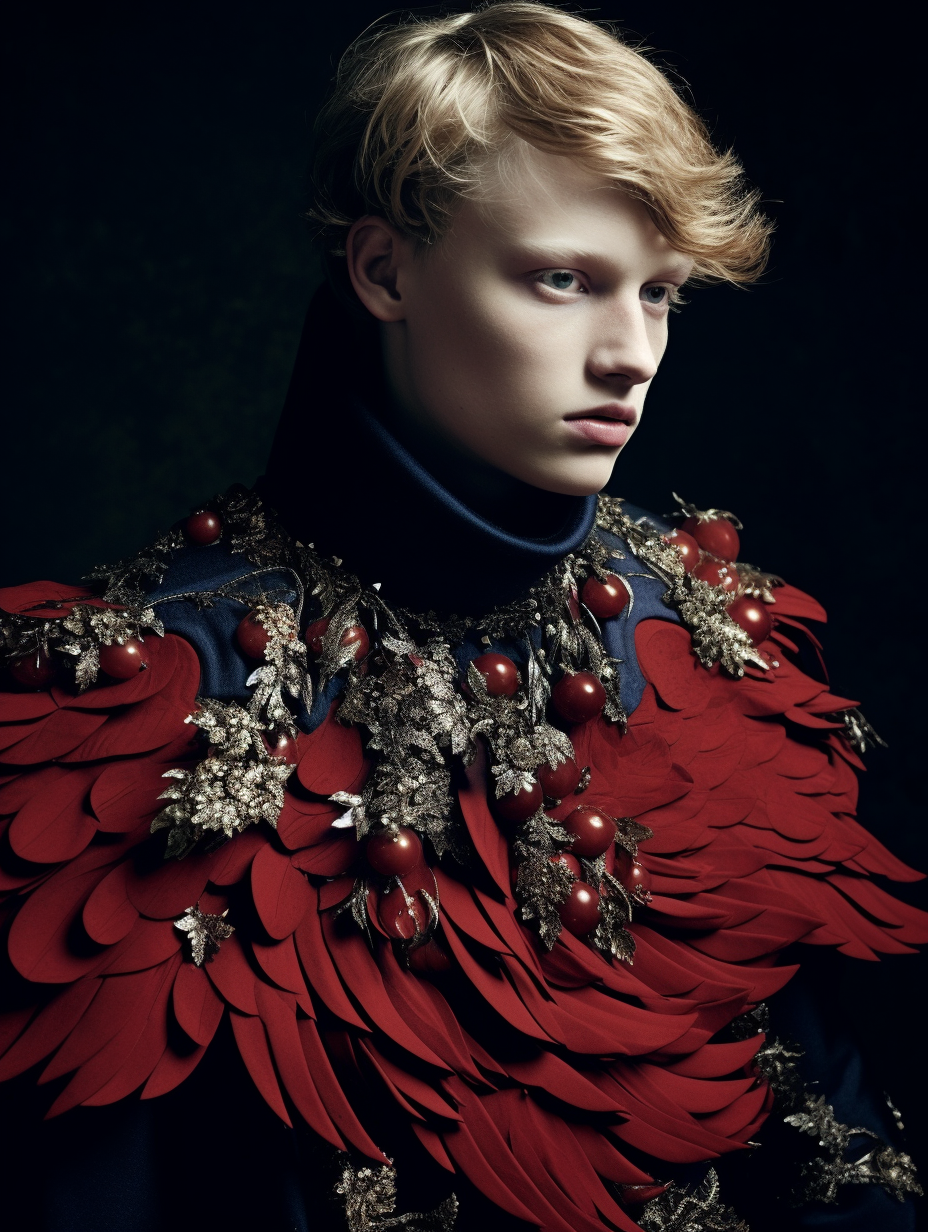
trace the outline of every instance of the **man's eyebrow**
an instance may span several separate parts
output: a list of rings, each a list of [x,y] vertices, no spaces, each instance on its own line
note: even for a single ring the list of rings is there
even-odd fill
[[[609,265],[618,269],[620,261],[602,249],[587,249],[570,242],[540,241],[536,243],[521,243],[514,245],[512,251],[517,261],[530,263],[537,268],[554,268],[561,265],[568,267],[589,263]],[[682,282],[689,276],[692,266],[692,261],[681,254],[667,253],[664,258],[655,258],[656,278],[678,278]]]

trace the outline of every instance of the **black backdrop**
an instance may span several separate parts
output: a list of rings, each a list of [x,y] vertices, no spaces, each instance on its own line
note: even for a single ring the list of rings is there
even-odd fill
[[[288,377],[303,313],[318,274],[302,215],[310,124],[341,48],[383,9],[371,0],[326,6],[290,0],[103,7],[32,0],[7,29],[8,210],[7,311],[0,585],[36,577],[75,578],[91,565],[132,550],[213,491],[260,474]],[[779,224],[773,263],[760,288],[700,290],[672,325],[672,343],[638,434],[612,485],[637,503],[666,511],[673,488],[700,504],[734,509],[746,524],[743,554],[817,594],[833,614],[826,640],[835,691],[860,698],[891,748],[870,755],[862,802],[864,820],[905,859],[927,869],[922,708],[920,450],[917,443],[919,226],[916,220],[916,33],[899,2],[884,3],[864,25],[839,5],[680,5],[632,0],[589,11],[619,21],[686,82],[720,142],[735,145]],[[928,1169],[923,1056],[925,965],[901,957],[878,965],[847,963],[846,1004],[908,1117],[913,1151]],[[923,886],[901,887],[903,898],[927,903]]]

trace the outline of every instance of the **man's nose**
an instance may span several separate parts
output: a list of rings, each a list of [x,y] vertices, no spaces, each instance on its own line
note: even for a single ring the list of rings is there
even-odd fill
[[[645,311],[636,294],[633,300],[630,296],[603,306],[597,325],[597,336],[589,356],[588,365],[590,373],[599,380],[618,380],[631,386],[651,381],[657,370],[659,357],[655,352],[645,319]]]

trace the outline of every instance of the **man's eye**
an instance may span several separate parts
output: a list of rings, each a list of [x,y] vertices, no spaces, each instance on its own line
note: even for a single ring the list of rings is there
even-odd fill
[[[550,270],[544,272],[539,276],[538,281],[547,286],[560,291],[565,291],[577,289],[575,285],[578,281],[576,277],[570,270]]]
[[[647,287],[643,289],[641,295],[645,302],[657,306],[661,306],[667,302],[669,298],[668,287],[656,285]]]

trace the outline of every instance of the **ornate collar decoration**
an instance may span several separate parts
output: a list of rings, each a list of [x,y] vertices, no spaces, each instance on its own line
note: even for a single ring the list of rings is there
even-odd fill
[[[170,770],[165,806],[151,826],[168,831],[165,856],[183,857],[198,844],[216,846],[262,820],[275,827],[297,758],[298,714],[312,705],[313,685],[324,694],[339,676],[345,683],[334,720],[361,728],[373,768],[359,792],[347,785],[329,798],[347,810],[337,822],[365,842],[366,869],[343,904],[366,931],[372,925],[403,944],[409,960],[440,962],[443,956],[432,936],[440,913],[438,890],[422,841],[440,858],[448,852],[466,866],[474,856],[454,789],[488,752],[492,812],[508,836],[518,864],[515,890],[523,920],[535,920],[541,941],[550,949],[562,929],[590,938],[603,952],[631,961],[635,942],[625,926],[649,894],[636,849],[652,832],[629,817],[614,818],[581,803],[559,822],[546,811],[589,786],[589,772],[578,765],[566,727],[598,717],[624,728],[626,718],[619,695],[619,663],[605,652],[599,621],[619,614],[632,596],[628,584],[608,567],[627,550],[668,586],[664,599],[690,630],[696,655],[706,668],[716,663],[733,676],[768,666],[754,646],[769,632],[775,577],[730,561],[739,546],[732,515],[719,510],[699,511],[678,499],[688,520],[669,535],[627,516],[618,498],[600,497],[596,527],[579,550],[565,557],[524,598],[478,618],[417,614],[389,606],[376,586],[365,586],[340,563],[291,538],[254,493],[237,487],[139,556],[91,575],[107,582],[102,601],[123,610],[77,606],[65,622],[17,616],[4,634],[8,647],[40,665],[55,650],[78,656],[77,685],[92,684],[99,661],[81,639],[112,645],[144,666],[143,628],[161,632],[144,592],[164,575],[173,552],[188,539],[206,546],[223,538],[257,567],[293,570],[321,613],[300,633],[300,613],[268,596],[237,595],[234,585],[215,593],[245,601],[251,609],[236,631],[239,646],[257,665],[246,683],[254,690],[247,706],[203,697],[187,721],[203,730],[208,754],[192,769]],[[501,644],[517,647],[523,666],[490,648]],[[467,645],[477,651],[462,670],[461,655]],[[59,626],[75,643],[54,640]],[[307,670],[307,649],[316,662],[313,674]],[[203,593],[196,600],[206,606],[216,597]]]

